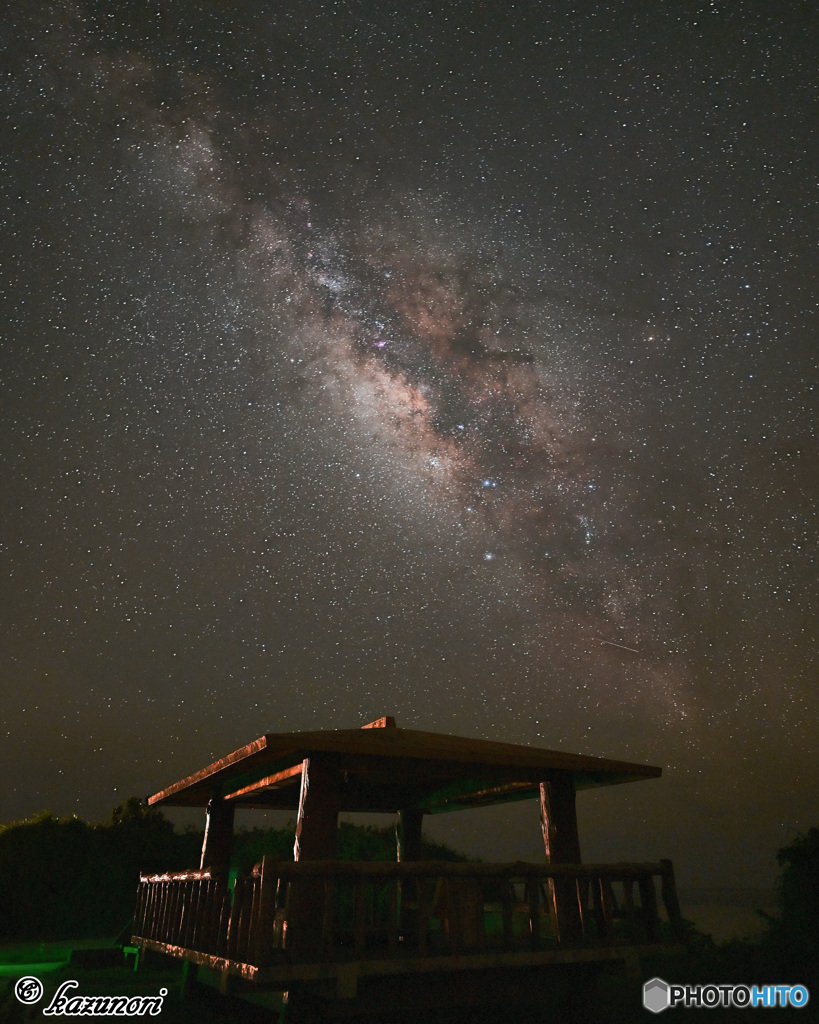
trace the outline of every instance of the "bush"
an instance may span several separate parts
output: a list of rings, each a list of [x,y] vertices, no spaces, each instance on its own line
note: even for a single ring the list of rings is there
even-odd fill
[[[110,821],[92,825],[76,817],[59,819],[47,811],[25,821],[0,826],[0,941],[79,939],[117,936],[132,917],[139,874],[182,870],[199,866],[203,834],[190,829],[179,834],[161,812],[133,797],[113,809]],[[231,867],[244,874],[266,854],[285,860],[292,860],[295,824],[283,828],[242,830],[236,833]],[[340,859],[382,861],[396,859],[395,831],[390,827],[358,826],[343,822],[339,825],[338,850]],[[423,843],[424,859],[456,860],[465,859],[441,844]]]
[[[135,895],[140,871],[178,870],[197,862],[202,839],[195,832],[177,833],[160,812],[145,807],[136,797],[114,809],[110,823],[91,825],[76,817],[61,819],[46,811],[31,819],[0,826],[0,940],[51,940],[67,938],[113,937],[125,926],[133,912]]]

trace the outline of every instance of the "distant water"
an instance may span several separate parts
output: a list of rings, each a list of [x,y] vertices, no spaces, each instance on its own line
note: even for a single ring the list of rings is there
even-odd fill
[[[711,935],[716,943],[738,938],[754,938],[765,929],[765,921],[757,912],[758,910],[773,916],[776,908],[773,890],[759,889],[701,889],[680,890],[679,897],[683,917],[693,923],[701,932]]]

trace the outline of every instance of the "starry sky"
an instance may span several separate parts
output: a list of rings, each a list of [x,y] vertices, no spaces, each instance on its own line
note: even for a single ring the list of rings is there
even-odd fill
[[[814,4],[737,0],[626,0],[617,3],[333,2],[12,2],[4,38],[0,160],[0,437],[2,717],[0,821],[50,809],[98,820],[130,794],[148,795],[265,732],[354,726],[391,713],[401,725],[662,765],[664,779],[579,795],[578,808],[585,860],[673,858],[680,885],[770,885],[776,849],[819,822],[817,619],[816,73]],[[534,804],[436,818],[431,831],[473,853],[503,860],[543,856]]]

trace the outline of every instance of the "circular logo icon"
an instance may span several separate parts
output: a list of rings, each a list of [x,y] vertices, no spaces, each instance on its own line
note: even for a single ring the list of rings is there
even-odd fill
[[[42,984],[38,978],[31,976],[26,976],[18,979],[15,984],[14,989],[15,995],[19,1002],[29,1005],[37,1002],[41,999],[44,990]]]

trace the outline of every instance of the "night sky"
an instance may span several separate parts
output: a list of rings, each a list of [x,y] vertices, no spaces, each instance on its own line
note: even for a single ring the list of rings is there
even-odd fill
[[[819,821],[817,630],[817,93],[815,4],[671,0],[606,3],[229,2],[64,2],[4,7],[0,225],[1,822],[50,810],[100,820],[130,794],[148,795],[267,731],[352,727],[392,713],[400,725],[662,765],[663,779],[579,795],[581,844],[585,860],[673,858],[680,885],[770,885],[777,849]],[[434,820],[431,831],[478,855],[506,860],[543,857],[535,803]]]

